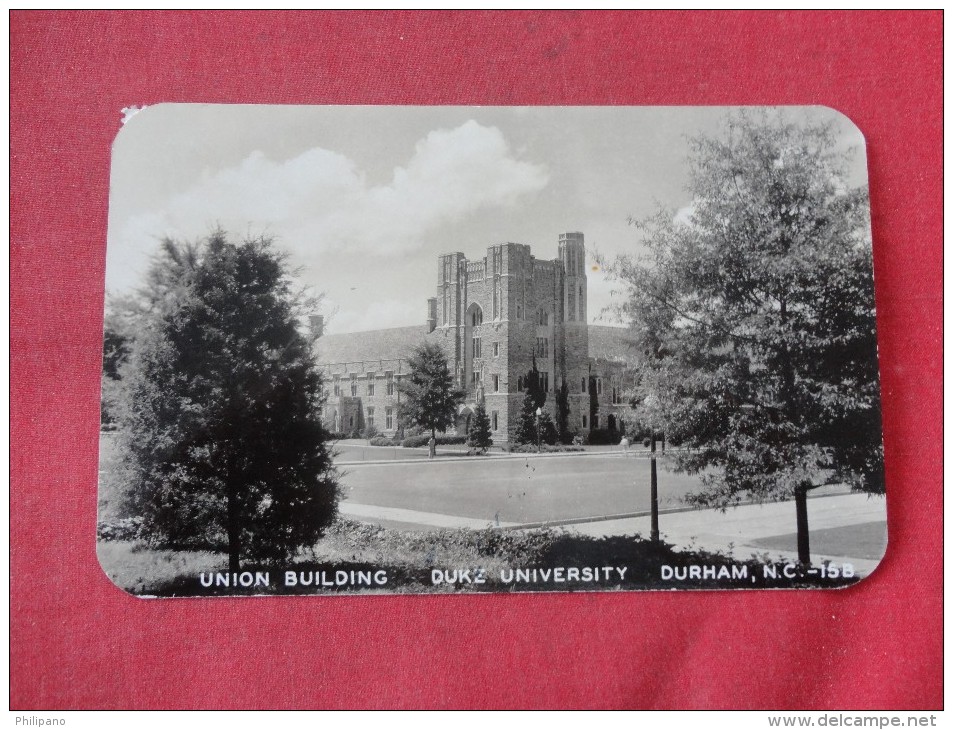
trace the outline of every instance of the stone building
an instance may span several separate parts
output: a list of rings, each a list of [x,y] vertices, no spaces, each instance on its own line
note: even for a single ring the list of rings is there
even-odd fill
[[[490,246],[482,259],[470,260],[458,252],[437,256],[436,296],[427,300],[427,321],[425,325],[319,337],[316,346],[327,393],[323,419],[329,430],[350,433],[372,426],[389,435],[397,430],[398,381],[408,374],[407,359],[414,347],[426,339],[441,345],[457,382],[467,395],[458,415],[457,429],[464,432],[479,398],[484,400],[496,445],[508,444],[515,433],[525,390],[525,378],[535,362],[549,394],[545,407],[555,419],[555,392],[564,381],[569,387],[569,429],[585,436],[592,428],[620,428],[629,408],[622,395],[627,384],[625,329],[586,324],[588,303],[584,234],[575,232],[560,235],[556,260],[536,260],[527,244],[507,243]]]

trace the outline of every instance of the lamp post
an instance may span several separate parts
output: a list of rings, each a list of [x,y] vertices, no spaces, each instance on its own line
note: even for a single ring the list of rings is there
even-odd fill
[[[650,537],[653,542],[659,542],[660,538],[659,529],[658,495],[657,465],[656,456],[656,434],[652,412],[658,405],[658,398],[654,395],[650,395],[645,400],[645,405],[649,408],[650,444],[650,508],[651,512]]]
[[[541,407],[538,407],[535,412],[536,418],[537,453],[541,453],[540,423],[540,419],[542,412]]]

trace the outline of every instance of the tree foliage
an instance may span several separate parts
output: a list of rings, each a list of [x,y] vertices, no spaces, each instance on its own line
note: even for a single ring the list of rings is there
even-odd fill
[[[477,403],[473,417],[471,420],[469,430],[467,437],[467,445],[473,449],[487,450],[493,444],[491,423],[483,401]]]
[[[266,237],[232,243],[221,230],[195,246],[165,240],[137,297],[127,299],[123,317],[136,324],[126,361],[118,367],[121,384],[118,412],[122,474],[129,487],[127,511],[144,518],[145,530],[156,544],[175,548],[228,546],[230,569],[237,570],[241,560],[286,560],[300,547],[313,544],[337,513],[338,485],[318,413],[322,403],[321,378],[313,363],[310,340],[299,331],[298,303],[284,260]]]
[[[814,123],[793,124],[778,113],[742,113],[729,117],[721,134],[690,141],[692,207],[688,216],[667,209],[636,223],[648,254],[640,259],[622,257],[611,271],[627,285],[628,299],[622,310],[630,319],[645,370],[635,401],[645,419],[680,440],[689,450],[679,456],[678,467],[703,474],[705,489],[694,498],[700,504],[726,506],[746,496],[762,499],[782,497],[826,482],[841,481],[867,492],[882,493],[884,485],[868,198],[867,189],[848,186],[847,161],[828,126]]]
[[[525,379],[525,390],[531,397],[533,404],[533,411],[537,408],[541,408],[545,405],[547,398],[547,391],[540,375],[534,353],[532,361],[532,366]]]
[[[420,427],[430,431],[433,439],[438,431],[444,431],[454,425],[458,407],[465,397],[464,393],[455,387],[446,356],[438,344],[431,342],[424,342],[415,349],[408,360],[410,375],[398,383],[401,400],[398,407],[398,416],[404,424]],[[430,457],[434,456],[432,447]]]
[[[563,380],[555,395],[556,413],[556,421],[555,425],[559,441],[562,443],[570,443],[573,435],[569,426],[570,415],[569,394],[568,384]]]
[[[536,411],[541,407],[536,405],[537,401],[533,393],[528,388],[525,393],[517,423],[515,442],[519,444],[536,444],[538,440],[549,445],[555,444],[559,438],[556,426],[550,414],[543,409],[538,417]]]

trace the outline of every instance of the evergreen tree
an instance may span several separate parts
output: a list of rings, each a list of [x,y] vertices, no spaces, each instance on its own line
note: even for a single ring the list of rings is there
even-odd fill
[[[536,413],[538,407],[533,395],[527,390],[522,405],[517,425],[516,443],[536,445],[538,441],[551,445],[557,444],[558,439],[558,432],[551,415],[543,409],[538,417]]]
[[[570,413],[569,400],[569,390],[568,385],[564,379],[556,393],[556,428],[558,439],[561,443],[569,443],[572,438],[572,434],[569,428],[569,417]]]
[[[489,417],[486,411],[484,403],[481,400],[477,405],[470,426],[467,439],[467,444],[470,448],[483,450],[485,452],[493,443],[491,425]]]
[[[544,407],[547,397],[547,391],[538,370],[534,352],[532,360],[532,369],[527,373],[526,380],[526,391],[531,396],[533,403],[533,410]]]
[[[283,561],[303,546],[312,545],[336,514],[339,487],[318,413],[322,403],[321,377],[314,365],[309,339],[298,331],[300,299],[293,291],[285,261],[267,238],[250,239],[235,244],[220,230],[196,246],[165,240],[131,309],[125,313],[137,323],[126,361],[118,365],[121,387],[117,411],[123,477],[128,485],[127,512],[144,518],[144,529],[155,544],[171,548],[226,547],[230,570],[238,571],[243,560]]]
[[[454,425],[459,405],[466,395],[455,387],[446,357],[438,344],[426,341],[415,349],[408,361],[410,374],[397,385],[402,397],[398,408],[398,416],[403,423],[431,430],[429,458],[434,458],[436,430],[443,431]]]
[[[535,399],[528,389],[524,395],[517,424],[517,429],[515,439],[518,444],[536,444],[537,440],[537,421]]]

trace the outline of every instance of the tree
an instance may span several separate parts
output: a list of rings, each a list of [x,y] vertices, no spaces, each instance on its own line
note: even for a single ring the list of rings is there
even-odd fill
[[[144,518],[146,532],[155,544],[175,548],[226,546],[230,570],[237,571],[244,559],[275,561],[290,558],[300,547],[313,544],[336,515],[339,487],[318,413],[322,404],[321,378],[315,367],[309,339],[298,330],[301,299],[294,291],[284,259],[267,238],[250,238],[238,243],[231,243],[224,232],[217,231],[195,246],[165,241],[147,276],[147,282],[125,314],[138,324],[127,361],[119,367],[122,385],[118,412],[122,474],[129,486],[127,510]]]
[[[533,402],[533,410],[544,407],[547,397],[547,390],[538,369],[534,354],[532,360],[532,367],[526,376],[526,391],[530,396]]]
[[[435,458],[436,430],[444,431],[455,423],[458,407],[465,397],[464,392],[457,389],[454,385],[447,359],[439,345],[431,342],[424,342],[415,349],[408,361],[410,376],[399,382],[398,389],[402,396],[398,409],[398,416],[404,423],[430,430],[431,438],[429,458]]]
[[[474,415],[471,421],[467,439],[467,444],[470,448],[483,450],[484,452],[493,444],[491,424],[489,417],[486,411],[484,402],[482,400],[477,403]]]
[[[555,444],[558,439],[557,429],[550,414],[537,405],[536,397],[528,388],[525,394],[517,424],[516,442],[523,444],[536,444],[538,440],[551,445]],[[541,411],[537,417],[537,410]]]
[[[868,196],[866,188],[849,187],[846,163],[829,126],[810,122],[794,125],[779,113],[741,113],[728,117],[722,134],[690,141],[690,192],[694,201],[687,216],[663,209],[649,219],[636,222],[648,254],[640,260],[625,256],[616,261],[611,271],[629,286],[623,311],[629,316],[646,370],[642,390],[655,394],[653,424],[682,441],[688,450],[677,456],[676,467],[703,474],[704,489],[692,497],[695,503],[723,508],[746,497],[762,500],[794,497],[798,503],[799,556],[809,563],[806,492],[824,483],[845,482],[857,490],[881,494],[884,490]]]
[[[569,390],[568,385],[564,379],[556,393],[556,427],[558,439],[561,443],[569,443],[572,438],[572,434],[569,428],[569,416],[570,412],[569,399]]]

